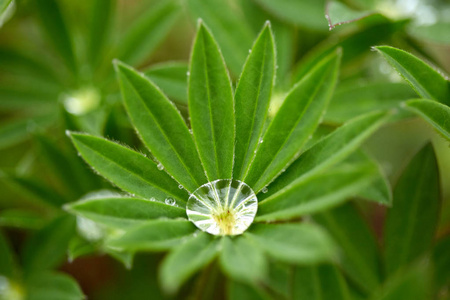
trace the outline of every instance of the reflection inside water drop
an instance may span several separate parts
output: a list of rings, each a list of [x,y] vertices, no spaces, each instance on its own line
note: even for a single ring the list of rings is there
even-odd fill
[[[222,179],[207,183],[201,186],[189,197],[186,210],[189,220],[202,230],[214,235],[238,235],[243,233],[252,223],[257,212],[258,202],[255,194],[249,186],[239,180]]]

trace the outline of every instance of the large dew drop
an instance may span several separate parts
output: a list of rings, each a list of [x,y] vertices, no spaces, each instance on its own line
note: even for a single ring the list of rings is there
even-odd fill
[[[195,224],[201,230],[214,235],[237,235],[241,234],[250,226],[253,221],[257,211],[258,205],[257,197],[251,188],[243,182],[236,180],[222,179],[204,184],[192,193],[188,200],[186,209],[189,220]]]

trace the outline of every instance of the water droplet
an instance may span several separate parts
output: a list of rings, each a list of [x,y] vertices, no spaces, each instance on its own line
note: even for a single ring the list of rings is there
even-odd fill
[[[179,184],[178,187],[179,189],[183,189],[183,185]]]
[[[155,202],[156,200],[153,196],[152,198],[151,196],[150,201]]]
[[[221,179],[204,184],[192,193],[188,200],[186,209],[189,220],[201,230],[214,235],[238,235],[243,233],[252,223],[256,214],[258,206],[257,198],[253,190],[246,184],[237,180],[225,179]]]
[[[260,144],[262,144],[264,140],[261,138],[259,141]]]
[[[169,205],[173,206],[177,203],[176,202],[173,198],[166,198],[165,201],[166,204]]]
[[[190,134],[193,134],[193,130],[191,129],[189,129]]]
[[[135,194],[131,194],[132,198],[133,197],[137,196]]]
[[[267,193],[268,192],[268,188],[266,187],[265,187],[261,190],[263,194],[264,193]]]
[[[190,76],[190,72],[188,70],[186,73],[187,76]]]
[[[160,163],[158,163],[157,166],[158,170],[160,170],[160,171],[164,169],[164,166]]]
[[[252,51],[250,48],[248,52],[251,53]]]

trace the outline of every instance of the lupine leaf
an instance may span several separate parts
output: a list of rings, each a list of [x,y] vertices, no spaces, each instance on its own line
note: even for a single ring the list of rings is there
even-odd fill
[[[249,300],[269,300],[274,298],[271,297],[261,289],[257,290],[255,287],[248,285],[235,281],[229,280],[227,288],[227,299],[230,300],[242,299]]]
[[[105,245],[115,248],[131,251],[145,250],[154,251],[160,251],[167,250],[182,243],[182,238],[192,234],[197,229],[190,221],[182,219],[165,219],[160,220],[153,220],[141,225],[129,229],[121,236],[107,240]]]
[[[184,190],[178,188],[177,183],[168,175],[164,172],[158,169],[157,165],[150,159],[139,153],[113,142],[100,138],[84,134],[72,133],[70,135],[74,144],[82,156],[96,171],[122,189],[130,193],[149,199],[153,198],[159,201],[163,201],[168,197],[173,197],[180,201],[186,202],[188,195]]]
[[[275,72],[275,52],[273,36],[269,25],[267,24],[256,41],[248,58],[236,89],[235,100],[236,120],[236,140],[235,144],[234,179],[242,179],[248,171],[250,165],[260,142],[261,137],[269,105]]]
[[[26,210],[14,209],[5,209],[0,212],[0,227],[9,227],[25,229],[37,229],[41,228],[44,224],[44,220],[43,216],[36,212]]]
[[[120,229],[140,224],[149,220],[164,217],[171,218],[186,217],[185,209],[177,206],[174,206],[159,202],[136,198],[118,197],[113,197],[97,198],[95,197],[91,199],[86,199],[66,205],[65,208],[71,212],[99,223],[112,227],[116,227]]]
[[[337,26],[344,24],[353,22],[359,20],[368,16],[375,12],[369,11],[358,11],[351,8],[345,4],[337,1],[328,1],[326,8],[326,16],[330,30]]]
[[[314,216],[314,220],[325,227],[336,241],[342,250],[341,263],[343,269],[351,279],[366,291],[370,291],[376,288],[381,282],[380,256],[377,244],[374,234],[367,223],[358,212],[353,205],[349,203],[334,209],[325,211]]]
[[[44,29],[49,38],[49,40],[53,45],[69,68],[73,73],[77,73],[77,64],[73,48],[72,38],[58,4],[55,0],[37,0],[35,5]]]
[[[248,239],[244,236],[240,236],[232,240],[225,236],[222,241],[223,247],[220,257],[221,266],[224,272],[234,279],[243,282],[251,283],[255,284],[263,282],[265,280],[268,273],[268,264],[265,256],[263,252],[259,247],[259,245]]]
[[[437,242],[433,250],[433,256],[432,256],[434,264],[435,270],[435,276],[434,276],[436,284],[436,288],[439,289],[450,283],[450,236],[446,236]]]
[[[235,122],[233,94],[230,81],[225,64],[217,44],[210,31],[200,22],[191,55],[189,85],[189,109],[192,129],[199,154],[209,181],[217,179],[227,179],[232,177],[233,160],[234,156]]]
[[[433,99],[448,104],[450,103],[450,87],[449,83],[440,73],[418,58],[402,50],[386,46],[378,46],[373,48],[378,50],[391,66],[399,72],[402,77],[406,80],[417,93],[421,97],[429,99]]]
[[[110,27],[111,29],[112,19],[116,5],[116,0],[96,0],[92,2],[92,9],[91,13],[90,26],[88,45],[88,56],[92,64],[95,66],[98,60],[103,52],[108,36]]]
[[[323,114],[324,114],[336,82],[340,58],[340,52],[336,52],[319,63],[313,70],[293,88],[270,124],[263,137],[263,142],[260,146],[257,152],[248,174],[243,180],[257,192],[258,192],[275,178],[299,154],[301,148],[313,133],[318,125]]]
[[[81,300],[86,298],[75,280],[67,275],[62,273],[49,272],[35,274],[27,279],[26,285],[27,293],[27,300]]]
[[[166,171],[170,174],[190,192],[194,191],[197,187],[206,182],[206,179],[197,152],[193,139],[186,125],[179,112],[176,108],[152,82],[132,69],[121,63],[116,63],[116,67],[126,108],[133,124],[139,133],[142,139],[146,145],[159,162],[163,165]]]
[[[176,292],[189,277],[214,259],[218,252],[218,239],[213,239],[211,235],[202,232],[192,237],[183,244],[178,247],[167,256],[163,262],[160,270],[161,282],[163,287],[167,292],[172,293]]]
[[[337,249],[333,241],[324,230],[317,226],[312,224],[302,223],[304,224],[255,224],[244,234],[253,240],[258,243],[259,247],[264,250],[268,254],[278,260],[290,263],[303,264],[311,264],[333,260],[337,254]]]
[[[345,201],[350,197],[354,196],[364,188],[374,181],[377,174],[377,168],[372,164],[356,164],[358,165],[340,166],[336,167],[331,170],[309,178],[299,184],[286,189],[260,202],[258,212],[257,221],[267,221],[289,219],[295,217],[320,211],[337,205]]]
[[[179,6],[176,1],[171,0],[162,2],[157,6],[153,5],[149,7],[148,11],[143,14],[137,20],[125,34],[122,38],[119,49],[119,59],[129,64],[140,64],[155,50],[157,45],[164,39],[174,24],[179,14]]]
[[[410,100],[406,102],[406,108],[412,111],[417,114],[423,118],[439,131],[444,137],[450,140],[450,107],[434,101],[426,100]]]
[[[187,90],[187,80],[188,64],[181,62],[176,63],[174,62],[170,62],[168,63],[164,63],[158,64],[145,71],[144,74],[152,80],[157,86],[161,88],[164,93],[172,100],[178,103],[187,105],[188,101]]]
[[[230,70],[236,77],[241,71],[248,52],[251,46],[251,40],[254,39],[254,33],[248,25],[243,15],[238,6],[234,6],[230,1],[224,0],[207,1],[197,0],[187,0],[190,13],[196,19],[200,18],[209,26],[222,50],[224,58]],[[234,29],[239,28],[239,30]]]
[[[259,195],[259,199],[262,200],[282,191],[289,188],[290,185],[295,185],[327,167],[342,160],[352,152],[356,150],[358,146],[386,121],[387,117],[387,113],[383,112],[374,112],[353,119],[323,139],[318,142],[305,152],[280,176],[269,186],[268,193]]]
[[[2,233],[0,231],[0,275],[2,275],[10,278],[14,275],[14,271],[15,267],[14,262],[13,251],[9,243]]]
[[[426,252],[431,245],[435,232],[439,218],[440,196],[439,177],[436,159],[433,148],[431,144],[427,144],[411,161],[400,177],[394,189],[394,195],[393,208],[387,211],[387,217],[384,229],[385,259],[386,267],[388,274],[392,274],[401,267],[412,262]]]
[[[23,263],[24,267],[27,272],[34,271],[40,271],[55,267],[62,261],[66,253],[69,242],[75,232],[75,219],[71,216],[63,216],[54,220],[33,235],[23,249]]]
[[[347,284],[344,278],[340,272],[335,266],[326,264],[315,266],[310,266],[296,267],[294,272],[293,295],[293,299],[327,300],[351,300]]]
[[[413,35],[413,36],[422,40],[428,41],[433,43],[437,43],[446,45],[450,45],[450,37],[448,33],[450,30],[450,22],[441,22],[439,21],[431,25],[419,26],[410,28],[409,33]]]

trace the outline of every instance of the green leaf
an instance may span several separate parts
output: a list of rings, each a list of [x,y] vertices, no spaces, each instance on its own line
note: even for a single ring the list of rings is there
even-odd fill
[[[239,282],[229,280],[227,287],[227,299],[230,300],[269,300],[273,298],[260,289],[256,289],[256,288]]]
[[[3,15],[8,7],[12,1],[13,0],[1,0],[0,3],[0,15],[3,19]]]
[[[0,233],[0,275],[10,278],[14,276],[15,263],[14,262],[13,251],[7,240],[2,233],[1,231]]]
[[[298,264],[313,264],[331,260],[336,258],[337,253],[337,249],[333,241],[323,229],[315,225],[306,223],[300,224],[255,224],[244,234],[253,240],[258,243],[259,247],[272,257],[278,260]]]
[[[217,254],[219,249],[218,239],[213,239],[211,235],[201,232],[200,233],[191,237],[184,243],[172,251],[164,260],[160,269],[160,277],[162,286],[165,291],[171,294],[175,293],[189,277],[205,266],[213,260]]]
[[[438,289],[443,288],[450,283],[450,236],[446,236],[437,242],[433,250],[433,256],[432,256],[434,264],[434,268],[435,276],[434,274],[435,283],[435,287]]]
[[[49,40],[62,58],[71,72],[76,73],[78,69],[73,47],[71,34],[68,29],[66,22],[58,4],[56,0],[35,0],[38,15]]]
[[[273,197],[278,193],[282,193],[284,189],[288,189],[290,186],[298,184],[309,177],[342,160],[359,147],[365,139],[366,139],[382,125],[386,121],[388,116],[386,112],[374,112],[353,119],[337,129],[307,150],[282,174],[270,185],[267,193],[258,195],[260,201],[266,198]]]
[[[27,295],[27,300],[81,300],[86,298],[77,283],[74,279],[65,274],[53,272],[46,272],[44,273],[38,273],[29,278],[26,283]]]
[[[388,279],[381,287],[374,291],[369,299],[372,300],[396,300],[400,299],[423,300],[432,299],[430,292],[431,282],[431,271],[428,264],[424,262],[419,262],[407,269],[395,274]]]
[[[416,26],[410,28],[409,33],[418,39],[428,41],[433,43],[437,43],[446,45],[450,45],[450,37],[448,33],[450,30],[450,23],[446,23],[437,21],[435,24],[423,26]]]
[[[112,26],[111,27],[114,12],[116,5],[116,0],[94,0],[92,4],[92,8],[90,19],[88,47],[87,48],[87,55],[90,60],[92,65],[95,66],[101,57],[101,55],[105,49],[105,44],[107,40],[109,32]]]
[[[358,11],[351,8],[345,4],[334,0],[328,2],[326,6],[326,17],[328,21],[329,28],[331,31],[335,27],[340,25],[357,21],[375,13],[371,11]]]
[[[342,268],[354,283],[369,293],[381,283],[380,256],[378,246],[373,232],[367,223],[353,205],[349,203],[334,209],[325,211],[317,215],[313,216],[314,220],[325,227],[338,244],[342,250],[341,263]]]
[[[106,245],[110,247],[123,249],[129,251],[145,250],[150,251],[160,251],[167,250],[181,244],[183,240],[183,238],[193,233],[197,229],[190,221],[182,219],[166,220],[160,219],[162,220],[153,220],[141,225],[131,228],[122,235],[118,237],[107,240]]]
[[[427,251],[431,245],[435,232],[439,218],[440,197],[439,176],[436,158],[431,144],[427,144],[411,161],[400,177],[394,191],[394,197],[393,208],[388,211],[384,231],[385,257],[386,269],[388,274],[392,274],[401,267],[411,262],[419,257]]]
[[[275,74],[275,52],[273,36],[268,22],[257,39],[248,58],[236,89],[235,99],[236,123],[236,140],[235,145],[234,174],[233,178],[241,179],[245,176],[252,161],[261,139],[269,105]]]
[[[434,101],[426,100],[410,100],[405,103],[408,110],[410,110],[423,118],[439,131],[445,138],[450,140],[450,109],[448,106],[438,103]]]
[[[326,172],[311,177],[297,185],[284,189],[280,192],[260,202],[258,212],[257,221],[263,221],[284,220],[324,210],[337,205],[355,195],[374,181],[377,174],[377,168],[372,164],[362,164],[338,166]]]
[[[161,88],[164,93],[172,100],[178,103],[186,105],[188,104],[187,87],[187,79],[188,65],[183,62],[170,62],[166,63],[161,63],[153,66],[149,69],[143,73],[152,80],[157,86]]]
[[[223,248],[220,257],[221,266],[224,272],[230,277],[241,282],[246,282],[252,284],[262,283],[266,278],[268,274],[268,263],[264,254],[259,245],[244,236],[240,236],[232,240],[230,237],[224,237],[222,241]]]
[[[195,20],[201,19],[209,26],[222,50],[224,58],[231,72],[236,76],[241,72],[244,63],[251,45],[251,41],[253,40],[255,35],[245,20],[243,12],[239,10],[239,7],[226,0],[205,1],[199,0],[187,0],[189,11]],[[239,28],[239,30],[234,29]]]
[[[70,135],[74,144],[84,159],[98,172],[103,176],[122,189],[134,195],[137,195],[149,199],[153,198],[159,201],[163,201],[169,197],[173,197],[178,200],[184,202],[188,199],[188,194],[183,190],[178,188],[177,183],[166,173],[158,169],[158,166],[150,159],[139,153],[113,142],[100,138],[84,134],[72,133]]]
[[[23,263],[25,271],[28,273],[32,271],[40,271],[55,267],[62,261],[65,256],[69,242],[75,232],[75,219],[71,216],[65,216],[55,219],[46,226],[32,236],[27,242],[23,250]]]
[[[327,23],[324,17],[325,0],[311,1],[283,0],[276,1],[268,0],[255,0],[258,4],[276,17],[292,24],[316,31],[327,31]]]
[[[198,148],[199,154],[209,181],[217,179],[227,179],[232,177],[233,160],[234,156],[235,122],[233,94],[230,81],[225,64],[217,44],[209,30],[200,21],[191,56],[189,81],[188,85],[189,93],[189,109],[191,120],[191,124],[195,141]]]
[[[41,228],[44,223],[43,216],[36,212],[26,210],[12,209],[6,209],[0,212],[0,227],[10,227],[24,229],[28,229],[32,230]]]
[[[408,82],[418,95],[424,98],[433,99],[445,103],[450,104],[450,86],[448,82],[440,73],[418,58],[402,50],[386,46],[379,46],[374,47],[401,76]]]
[[[328,123],[343,123],[353,118],[363,114],[382,109],[390,109],[396,107],[403,101],[413,98],[415,94],[408,85],[401,83],[378,82],[362,85],[354,84],[336,89],[325,116],[325,121]]]
[[[348,287],[344,278],[340,272],[334,265],[324,264],[323,265],[298,267],[295,269],[293,287],[294,285],[293,294],[293,299],[324,300],[351,300]]]
[[[174,206],[159,202],[141,199],[124,197],[113,197],[95,198],[82,200],[66,205],[65,209],[75,214],[105,225],[112,227],[123,228],[130,227],[134,225],[138,225],[149,220],[164,217],[170,218],[185,217],[186,215],[184,207]]]
[[[320,122],[321,117],[325,111],[334,88],[336,81],[340,58],[340,52],[336,52],[322,61],[303,79],[293,88],[284,101],[281,107],[270,124],[263,137],[263,142],[260,146],[256,154],[248,174],[243,180],[252,187],[255,192],[258,192],[269,183],[286,168],[299,153],[301,148],[313,133]]]
[[[170,174],[189,191],[192,192],[199,186],[206,182],[204,172],[192,137],[186,125],[179,112],[175,107],[153,83],[132,69],[121,63],[116,63],[116,69],[119,76],[119,80],[125,105],[132,122],[146,145],[155,157],[164,167],[166,171]]]
[[[80,257],[94,254],[97,250],[97,245],[88,241],[77,235],[75,235],[70,241],[68,247],[68,261],[71,262]]]
[[[118,50],[119,54],[119,59],[129,64],[137,65],[145,61],[167,35],[175,23],[179,14],[179,4],[175,1],[164,1],[157,5],[150,5],[147,11],[141,15],[125,34],[121,39],[120,46]]]

